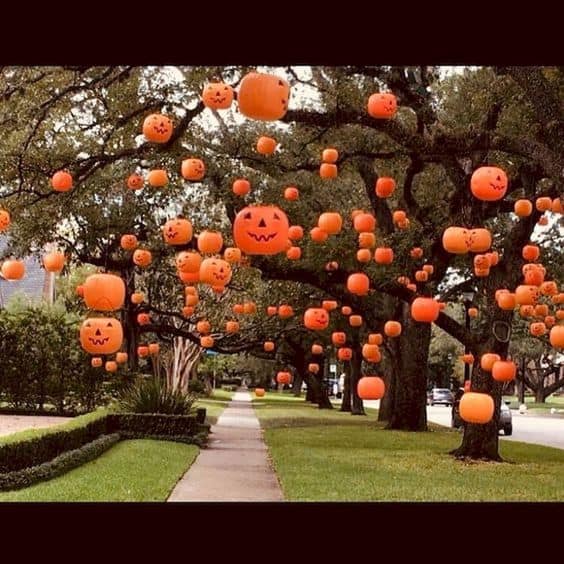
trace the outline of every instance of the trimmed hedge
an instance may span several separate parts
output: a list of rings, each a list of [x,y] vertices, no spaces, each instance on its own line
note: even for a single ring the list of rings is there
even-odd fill
[[[158,435],[182,435],[191,436],[198,432],[198,424],[196,416],[191,416],[160,414],[120,413],[108,414],[108,426],[109,432],[126,431],[136,433]]]
[[[32,467],[6,473],[0,474],[0,490],[12,490],[24,488],[40,481],[48,480],[65,473],[79,466],[96,458],[120,441],[121,438],[119,432],[114,434],[104,435],[76,449],[65,452],[50,461]]]

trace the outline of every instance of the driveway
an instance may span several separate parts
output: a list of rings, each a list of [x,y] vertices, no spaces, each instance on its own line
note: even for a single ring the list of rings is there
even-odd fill
[[[34,416],[12,415],[0,415],[0,436],[4,436],[12,434],[16,432],[31,429],[46,428],[66,422],[71,418],[67,417],[49,416]]]

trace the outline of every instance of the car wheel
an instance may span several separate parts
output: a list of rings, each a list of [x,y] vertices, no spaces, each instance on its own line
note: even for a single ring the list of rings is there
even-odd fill
[[[430,404],[432,406],[436,405],[435,404],[435,403],[431,401]]]
[[[512,434],[512,425],[508,425],[504,427],[504,435],[507,436],[511,436]]]

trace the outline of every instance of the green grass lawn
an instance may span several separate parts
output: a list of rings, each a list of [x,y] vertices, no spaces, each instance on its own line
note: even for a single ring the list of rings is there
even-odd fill
[[[140,440],[129,440],[120,442],[98,458],[57,478],[22,489],[8,492],[0,492],[0,502],[17,501],[45,502],[50,501],[64,502],[95,501],[165,501],[179,479],[190,466],[200,450],[196,446],[166,441]]]
[[[335,411],[325,411],[291,398],[275,397],[270,393],[263,399],[255,399],[253,405],[265,431],[264,436],[286,499],[305,501],[564,501],[564,450],[510,441],[501,442],[500,451],[507,463],[463,463],[452,458],[447,452],[460,444],[461,433],[437,426],[427,433],[412,433],[386,430],[376,420],[374,409],[367,417],[357,417]]]
[[[211,397],[207,398],[198,399],[194,407],[206,407],[206,422],[212,424],[212,425],[216,423],[218,418],[229,403],[235,393],[221,389],[215,389]]]
[[[533,410],[541,412],[549,412],[552,408],[564,410],[564,396],[549,396],[544,403],[539,403],[535,402],[535,398],[531,396],[526,396],[525,400],[528,410]],[[503,401],[510,401],[510,408],[514,409],[518,408],[520,404],[517,397],[513,396],[504,396]]]

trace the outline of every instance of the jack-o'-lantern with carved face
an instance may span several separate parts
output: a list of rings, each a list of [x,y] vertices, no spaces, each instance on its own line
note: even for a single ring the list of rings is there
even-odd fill
[[[146,138],[149,141],[157,143],[166,143],[171,137],[173,130],[173,126],[172,121],[168,117],[161,114],[151,114],[145,118],[143,125],[143,134]]]
[[[208,258],[203,260],[200,267],[200,282],[209,284],[213,286],[226,286],[231,281],[232,273],[231,265],[226,260],[215,258]]]
[[[0,232],[5,231],[10,225],[11,221],[9,212],[0,209]]]
[[[286,251],[288,239],[289,222],[286,213],[276,206],[249,206],[238,212],[233,225],[233,233],[236,246],[248,255],[272,255]]]
[[[119,350],[123,341],[123,330],[120,321],[114,318],[102,317],[98,318],[90,318],[85,320],[82,324],[80,330],[80,340],[82,348],[89,353],[98,355],[101,354],[113,354]]]
[[[222,82],[214,82],[212,83],[208,83],[204,88],[202,95],[202,100],[205,106],[211,109],[228,109],[231,105],[233,101],[234,95],[232,87]]]
[[[306,328],[313,330],[323,330],[327,328],[329,324],[329,314],[327,310],[322,308],[308,308],[304,314],[304,324]]]
[[[191,222],[188,219],[178,218],[167,221],[163,227],[163,237],[166,244],[173,245],[180,245],[187,244],[192,238],[193,231]]]

